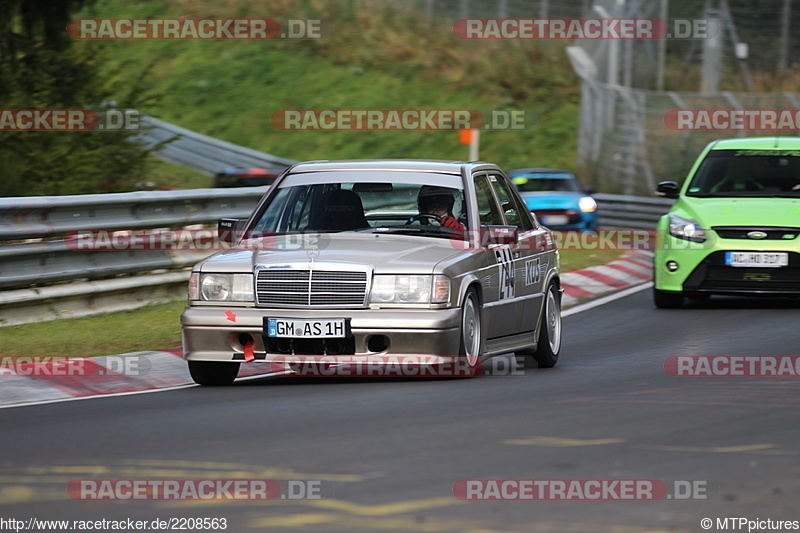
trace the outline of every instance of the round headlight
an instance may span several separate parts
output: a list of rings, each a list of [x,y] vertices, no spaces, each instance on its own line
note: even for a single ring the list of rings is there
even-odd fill
[[[214,274],[212,275],[206,275],[202,277],[201,286],[201,292],[203,299],[214,301],[227,300],[229,299],[233,281],[231,274]]]
[[[595,211],[597,207],[596,201],[591,197],[582,197],[578,202],[581,212],[589,213]]]

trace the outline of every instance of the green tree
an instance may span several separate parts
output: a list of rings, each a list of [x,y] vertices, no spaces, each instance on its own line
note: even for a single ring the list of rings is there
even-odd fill
[[[108,87],[98,75],[98,66],[106,45],[99,41],[74,41],[66,33],[67,24],[77,11],[92,0],[0,0],[0,99],[3,109],[91,109],[101,112],[109,107],[138,109],[146,102],[141,86],[144,75],[139,80],[139,86],[118,90]],[[136,131],[102,132],[0,131],[0,196],[80,194],[131,190],[147,171],[149,151],[144,149],[135,141]]]

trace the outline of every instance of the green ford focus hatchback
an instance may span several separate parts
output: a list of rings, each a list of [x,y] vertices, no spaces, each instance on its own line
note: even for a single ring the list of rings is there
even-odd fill
[[[721,140],[710,143],[699,156],[682,187],[673,181],[658,184],[657,194],[678,200],[660,220],[657,228],[658,239],[654,258],[654,303],[659,308],[681,307],[685,298],[706,298],[712,294],[747,295],[800,295],[800,150],[800,138],[764,137]]]

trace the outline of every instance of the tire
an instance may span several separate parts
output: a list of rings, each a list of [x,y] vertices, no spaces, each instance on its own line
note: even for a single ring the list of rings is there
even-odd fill
[[[238,362],[234,363],[202,361],[188,361],[190,374],[195,383],[205,386],[224,386],[231,385],[237,376],[240,365]]]
[[[678,308],[682,307],[684,300],[684,296],[682,292],[663,291],[653,288],[653,297],[654,303],[657,308]]]
[[[461,360],[467,366],[469,377],[476,375],[479,371],[481,364],[481,356],[483,349],[482,324],[480,303],[475,289],[469,288],[466,294],[462,305],[459,355]]]
[[[551,368],[556,365],[560,354],[562,332],[561,321],[561,298],[556,283],[552,282],[549,285],[545,295],[545,300],[541,320],[539,336],[537,343],[537,349],[532,355],[539,368]]]

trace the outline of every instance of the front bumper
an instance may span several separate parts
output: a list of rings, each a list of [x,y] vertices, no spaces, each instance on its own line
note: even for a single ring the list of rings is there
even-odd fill
[[[717,238],[713,244],[701,243],[689,243],[668,235],[662,238],[662,245],[656,250],[654,258],[654,283],[657,290],[692,293],[744,295],[793,295],[800,294],[800,255],[795,242],[790,249],[786,242],[776,241],[755,241],[740,239],[725,239]],[[728,252],[788,252],[789,265],[785,267],[731,267],[724,264],[724,254]],[[666,266],[669,261],[675,261],[678,265],[678,269],[671,273]]]
[[[263,317],[300,318],[349,318],[351,336],[348,342],[348,353],[373,357],[414,354],[434,356],[434,361],[445,363],[456,360],[460,345],[460,328],[461,312],[459,308],[447,309],[397,309],[317,310],[275,309],[213,306],[187,306],[181,317],[184,358],[193,361],[244,361],[245,343],[252,342],[256,362],[270,362],[294,355],[293,351],[286,352],[270,351],[263,335]],[[370,340],[374,336],[384,336],[389,346],[379,351],[369,350]],[[299,355],[327,355],[305,351]]]

